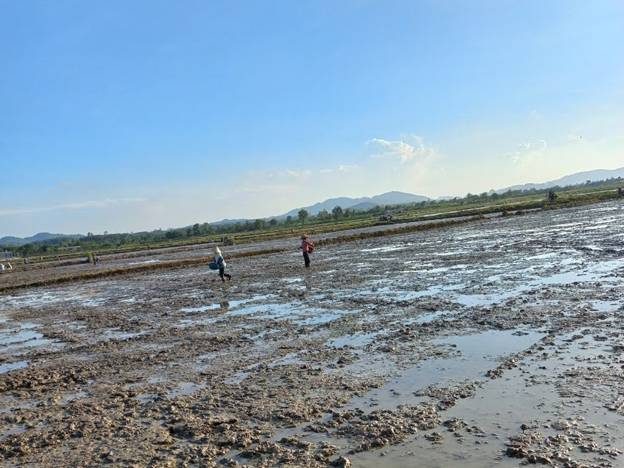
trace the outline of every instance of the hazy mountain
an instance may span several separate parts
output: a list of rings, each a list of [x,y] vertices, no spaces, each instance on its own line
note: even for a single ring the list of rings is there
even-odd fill
[[[362,202],[357,204],[350,207],[349,208],[349,209],[357,211],[366,211],[375,207],[379,205],[373,202]]]
[[[310,206],[304,207],[310,215],[316,215],[324,209],[331,213],[333,207],[340,206],[343,210],[348,208],[360,211],[365,211],[378,206],[408,204],[431,200],[425,196],[396,191],[392,191],[371,197],[352,198],[348,197],[340,197],[328,199]],[[593,182],[614,178],[624,178],[624,167],[612,170],[594,170],[575,173],[555,180],[541,183],[531,183],[513,186],[497,190],[496,193],[503,193],[509,190],[529,190],[534,189],[539,190],[557,186],[566,186],[582,184],[589,180]],[[78,234],[74,235],[39,233],[33,236],[24,238],[9,236],[0,238],[0,246],[19,246],[34,242],[63,238],[77,239],[84,236]],[[220,221],[209,223],[215,226],[241,223],[254,220],[240,219],[225,219]],[[274,218],[281,219],[290,216],[297,218],[299,207]],[[437,200],[447,200],[455,197],[438,197]]]
[[[11,236],[8,236],[0,238],[0,246],[20,246],[31,243],[45,241],[55,239],[64,239],[62,238],[76,239],[84,236],[75,234],[77,235],[55,234],[49,233],[43,232],[45,233],[39,233],[33,236],[23,238]]]
[[[218,221],[209,223],[210,225],[217,226],[221,226],[239,223],[243,223],[249,219],[225,219]]]
[[[575,173],[555,180],[542,183],[531,183],[513,186],[496,191],[499,193],[503,193],[509,190],[529,190],[534,189],[538,190],[547,189],[556,186],[567,186],[581,184],[589,180],[593,182],[600,181],[612,178],[624,177],[624,167],[619,169],[609,170],[594,170]]]
[[[395,205],[400,204],[419,203],[423,201],[427,201],[431,199],[425,196],[402,192],[396,191],[392,191],[382,194],[371,197],[371,201],[377,205]]]
[[[362,197],[358,198],[342,197],[328,199],[310,206],[304,207],[311,215],[315,215],[324,210],[330,212],[334,207],[339,206],[343,209],[349,208],[360,210],[367,210],[376,206],[385,205],[392,205],[413,203],[417,203],[429,200],[429,198],[424,196],[401,192],[393,191],[371,197]],[[300,208],[297,208],[279,217],[282,218],[288,216],[296,217]]]

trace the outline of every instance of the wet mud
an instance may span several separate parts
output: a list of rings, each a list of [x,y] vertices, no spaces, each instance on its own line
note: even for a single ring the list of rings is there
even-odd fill
[[[0,462],[6,466],[92,466],[106,464],[129,466],[404,466],[439,467],[518,466],[529,462],[561,467],[615,467],[624,465],[624,266],[624,205],[614,202],[591,206],[500,218],[486,222],[326,246],[314,252],[312,268],[305,272],[299,252],[243,258],[228,263],[235,279],[223,284],[208,267],[142,273],[0,295]]]

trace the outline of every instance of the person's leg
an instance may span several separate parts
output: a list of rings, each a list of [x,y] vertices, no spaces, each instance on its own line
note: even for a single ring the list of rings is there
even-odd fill
[[[224,282],[225,281],[224,274],[225,276],[225,272],[224,268],[220,268],[219,271],[219,275],[222,281]]]
[[[306,268],[310,267],[310,258],[308,253],[307,252],[303,252],[305,266]]]

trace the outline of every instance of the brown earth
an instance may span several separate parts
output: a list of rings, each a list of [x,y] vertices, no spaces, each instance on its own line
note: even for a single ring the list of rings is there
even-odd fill
[[[324,245],[313,254],[313,267],[305,272],[295,244],[290,251],[232,259],[228,266],[234,280],[223,284],[204,266],[142,272],[51,287],[25,289],[0,295],[0,462],[7,466],[89,466],[108,464],[127,466],[330,466],[516,466],[526,462],[560,466],[622,466],[624,445],[624,236],[621,231],[624,211],[621,201],[497,219],[445,228]]]

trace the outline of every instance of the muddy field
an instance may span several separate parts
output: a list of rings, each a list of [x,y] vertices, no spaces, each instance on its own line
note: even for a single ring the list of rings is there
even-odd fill
[[[44,289],[25,290],[0,296],[0,460],[4,466],[84,466],[106,464],[129,466],[386,466],[451,467],[516,466],[530,462],[565,467],[624,467],[624,291],[624,204],[614,203],[501,218],[449,228],[326,246],[314,253],[312,269],[305,272],[298,252],[239,259],[230,263],[233,281],[223,284],[205,267],[129,275]]]
[[[213,254],[214,243],[210,244],[205,243],[173,247],[159,248],[121,253],[98,253],[98,263],[94,266],[88,259],[87,252],[75,258],[50,257],[45,261],[37,261],[26,264],[19,262],[13,262],[13,270],[0,276],[0,293],[6,290],[35,284],[40,282],[44,284],[52,281],[69,277],[73,278],[92,274],[103,278],[108,272],[118,270],[128,271],[151,270],[170,268],[172,263],[200,261],[194,264],[200,264]],[[390,230],[405,229],[426,229],[440,223],[461,224],[475,217],[455,215],[451,217],[400,223],[381,224],[373,226],[329,232],[315,236],[316,242],[332,242],[354,236],[365,236],[376,233],[385,233]],[[298,227],[282,238],[239,244],[227,247],[228,255],[245,256],[260,251],[281,251],[290,250],[299,243],[301,227]],[[491,218],[500,216],[500,212],[484,214],[482,218]]]

